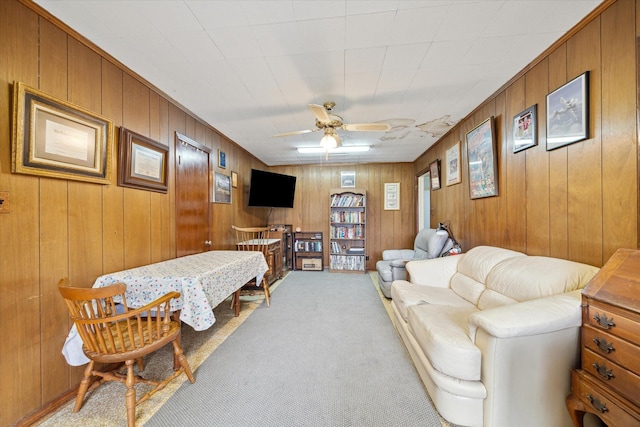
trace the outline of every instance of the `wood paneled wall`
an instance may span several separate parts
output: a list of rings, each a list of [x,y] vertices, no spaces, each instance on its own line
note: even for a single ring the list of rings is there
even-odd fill
[[[618,0],[568,38],[559,43],[456,126],[439,142],[416,160],[415,171],[424,170],[433,159],[444,159],[446,150],[458,141],[462,142],[462,183],[431,192],[432,217],[450,219],[455,234],[466,250],[479,245],[495,245],[531,254],[557,257],[600,266],[619,248],[638,248],[638,198],[637,75],[636,38],[640,22],[638,2],[631,0]],[[590,71],[590,139],[546,152],[546,95],[586,71]],[[491,115],[496,118],[499,196],[470,200],[465,134]],[[538,146],[513,154],[512,122],[515,115],[536,103],[538,112]]]
[[[215,159],[219,148],[227,154],[227,170],[217,169],[217,160],[212,160],[211,170],[226,173],[232,170],[247,178],[252,167],[267,168],[264,164],[191,114],[162,95],[150,85],[28,1],[0,1],[0,186],[0,190],[10,193],[10,214],[0,214],[0,309],[3,318],[0,337],[0,426],[10,425],[76,386],[81,376],[81,368],[69,368],[60,352],[70,327],[67,310],[55,286],[61,278],[68,277],[77,286],[91,286],[98,275],[176,257],[174,140],[176,130],[210,148]],[[164,194],[116,186],[117,143],[114,147],[111,186],[15,174],[11,173],[11,119],[13,81],[22,81],[51,95],[113,119],[116,128],[122,126],[169,146],[169,192]],[[211,232],[215,249],[234,247],[230,225],[237,222],[252,225],[260,224],[259,211],[235,202],[230,205],[214,204],[211,211],[215,227]]]
[[[375,262],[380,259],[383,250],[393,248],[412,248],[417,230],[415,196],[416,180],[412,163],[376,163],[360,165],[311,165],[271,167],[270,171],[297,176],[296,191],[293,209],[274,209],[269,221],[272,224],[291,224],[294,229],[298,227],[303,231],[323,231],[325,254],[324,264],[328,266],[330,196],[332,188],[340,188],[341,171],[356,171],[356,187],[367,191],[366,227],[366,252],[369,257],[367,264],[367,270],[375,270]],[[400,182],[400,210],[384,210],[384,183]]]
[[[80,379],[80,368],[69,368],[59,351],[70,326],[66,310],[55,286],[60,278],[67,276],[76,284],[89,287],[98,275],[174,257],[176,248],[175,212],[174,133],[179,132],[212,149],[212,172],[238,172],[239,186],[233,191],[231,204],[213,204],[211,237],[215,249],[233,249],[232,224],[265,225],[268,210],[246,208],[251,168],[267,169],[265,165],[82,38],[26,0],[0,1],[0,164],[0,191],[10,191],[11,213],[0,215],[0,308],[3,320],[0,336],[0,425],[11,425],[74,387]],[[619,247],[638,247],[638,204],[636,66],[637,9],[635,0],[619,0],[478,108],[414,163],[396,164],[288,166],[268,168],[299,178],[294,209],[274,209],[267,222],[289,224],[304,230],[328,232],[329,189],[340,186],[340,171],[356,170],[356,187],[368,189],[367,234],[368,269],[373,269],[383,249],[411,246],[416,231],[415,176],[435,158],[444,159],[445,149],[462,140],[463,183],[432,192],[432,218],[448,218],[465,249],[484,243],[600,265]],[[11,88],[15,80],[114,119],[115,123],[168,145],[170,154],[169,191],[163,194],[120,187],[11,174],[10,138]],[[549,152],[544,149],[545,125],[539,120],[540,145],[522,152],[512,153],[511,118],[529,105],[538,104],[538,116],[544,118],[545,94],[587,70],[591,71],[591,139]],[[499,197],[469,200],[464,134],[490,115],[495,116],[498,139]],[[383,210],[383,183],[401,182],[401,210]],[[227,154],[227,169],[219,170],[215,160],[218,148]]]

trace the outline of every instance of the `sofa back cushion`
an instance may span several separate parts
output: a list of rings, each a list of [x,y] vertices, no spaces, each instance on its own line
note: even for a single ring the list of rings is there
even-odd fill
[[[483,246],[478,246],[468,251],[457,265],[457,271],[451,279],[451,289],[458,295],[474,305],[478,305],[479,298],[485,290],[485,283],[488,275],[495,266],[506,259],[514,257],[527,257],[523,253],[497,247]]]
[[[527,256],[506,259],[495,266],[489,273],[486,279],[486,289],[482,294],[477,305],[482,310],[512,303],[531,300],[584,288],[599,269],[592,266],[562,259],[539,256]]]
[[[414,259],[430,259],[439,257],[442,250],[448,239],[448,234],[441,235],[437,233],[435,229],[426,228],[421,230],[420,230],[415,239],[414,244]]]

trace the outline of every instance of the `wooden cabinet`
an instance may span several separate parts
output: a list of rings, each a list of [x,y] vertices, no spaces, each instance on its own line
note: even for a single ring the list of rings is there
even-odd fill
[[[366,273],[366,191],[358,189],[347,190],[343,189],[331,190],[330,213],[330,253],[329,257],[330,263],[329,268],[330,272],[347,272]]]
[[[286,224],[280,224],[276,225],[271,225],[270,236],[276,238],[280,238],[281,240],[282,268],[283,274],[288,271],[294,269],[293,260],[293,238],[292,225]]]
[[[619,249],[585,288],[582,294],[581,363],[580,368],[572,372],[571,394],[567,398],[567,406],[575,426],[582,426],[584,414],[588,412],[596,415],[610,427],[640,425],[640,340],[640,250]]]
[[[322,271],[324,267],[323,262],[323,232],[294,232],[294,260],[296,270]]]

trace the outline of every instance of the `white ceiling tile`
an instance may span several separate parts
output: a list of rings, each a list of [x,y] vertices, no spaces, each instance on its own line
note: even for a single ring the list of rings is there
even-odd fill
[[[347,26],[347,31],[346,48],[350,49],[374,47],[387,46],[390,40],[390,32],[393,27],[395,13],[391,12],[380,13],[365,15],[351,15],[346,18]]]
[[[425,57],[431,43],[422,43],[420,44],[414,44],[390,46],[387,49],[383,67],[385,70],[390,69],[418,69],[420,65]]]
[[[192,1],[190,0],[185,2],[201,25],[204,29],[212,29],[236,27],[249,25],[240,1],[233,0],[223,1],[225,0],[207,1],[198,0]]]
[[[209,34],[225,58],[229,59],[261,56],[262,52],[251,28],[249,27],[236,27],[232,28],[225,28],[209,30]]]
[[[308,20],[321,20],[322,18],[341,17],[345,15],[346,5],[346,0],[334,0],[312,1],[304,0],[306,1],[293,1],[293,4],[295,16],[297,21]]]
[[[252,1],[240,1],[249,25],[260,25],[295,21],[295,15],[292,1],[269,1],[256,0]]]
[[[544,0],[530,1],[504,0],[298,1],[243,1],[185,1],[35,0],[39,4],[182,105],[268,165],[306,163],[412,161],[437,140],[416,126],[437,119],[456,121],[464,117],[599,4],[597,0]],[[317,145],[321,131],[275,139],[272,134],[315,128],[315,118],[306,105],[335,101],[334,113],[342,116],[347,124],[388,120],[396,125],[388,134],[339,131],[345,144],[371,143],[376,147],[368,153],[349,157],[299,157],[293,147]]]

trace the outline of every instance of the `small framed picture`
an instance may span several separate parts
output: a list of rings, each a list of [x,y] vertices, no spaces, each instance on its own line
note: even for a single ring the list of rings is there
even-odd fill
[[[231,204],[231,180],[230,176],[222,174],[216,172],[214,175],[213,199],[215,203],[224,203]]]
[[[356,175],[355,171],[345,171],[341,172],[341,187],[344,188],[355,188],[355,175]]]
[[[518,152],[537,145],[537,105],[534,105],[513,117],[513,153]]]
[[[547,107],[547,151],[581,141],[589,138],[589,98],[588,94],[589,80],[589,75],[588,71],[548,94],[546,99]]]
[[[227,168],[226,167],[226,154],[220,149],[218,149],[218,166],[223,169]]]
[[[238,177],[237,172],[232,171],[231,174],[231,178],[232,188],[237,188],[238,184]]]
[[[400,183],[384,183],[384,210],[399,210],[400,208],[399,201],[400,203],[400,190],[399,192]]]
[[[164,193],[168,191],[167,177],[168,163],[168,147],[142,135],[121,127],[119,143],[118,178],[119,186]]]
[[[461,182],[460,159],[460,140],[456,144],[449,148],[446,152],[446,162],[445,166],[446,176],[446,185],[448,186],[460,183]]]
[[[431,180],[431,190],[436,190],[441,188],[440,171],[440,160],[438,159],[432,162],[431,162],[429,167]]]

